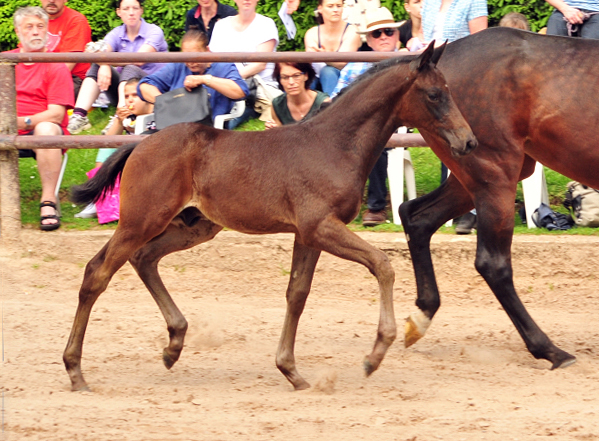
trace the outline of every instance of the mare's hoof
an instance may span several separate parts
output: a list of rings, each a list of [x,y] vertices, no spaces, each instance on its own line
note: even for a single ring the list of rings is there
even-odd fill
[[[175,363],[176,363],[177,359],[172,358],[168,353],[166,349],[164,349],[163,352],[163,362],[165,366],[169,371]]]
[[[409,316],[406,321],[404,335],[404,346],[407,348],[414,344],[424,336],[427,330],[431,323],[431,320],[421,311],[419,310]]]
[[[559,368],[565,368],[570,366],[576,362],[577,361],[575,357],[569,354],[565,353],[563,353],[567,356],[555,361],[552,366],[551,369],[552,370]]]

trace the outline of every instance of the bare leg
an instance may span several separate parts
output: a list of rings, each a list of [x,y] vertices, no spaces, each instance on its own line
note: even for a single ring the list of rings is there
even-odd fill
[[[373,373],[380,365],[388,349],[395,339],[397,331],[393,307],[393,285],[395,276],[394,271],[385,253],[369,244],[353,233],[339,220],[335,218],[328,217],[315,228],[307,229],[306,234],[302,236],[302,240],[309,246],[326,251],[336,256],[359,263],[367,267],[372,274],[376,277],[379,285],[380,299],[380,315],[377,336],[372,352],[364,359],[364,368],[367,376]]]
[[[86,77],[83,81],[76,101],[75,107],[77,107],[89,111],[95,101],[98,97],[100,93],[100,89],[98,86],[97,81],[90,77]]]
[[[49,201],[59,204],[55,196],[55,190],[60,172],[62,160],[62,153],[60,149],[36,149],[36,161],[40,176],[42,190],[40,202]],[[56,124],[49,122],[42,122],[37,124],[34,130],[34,135],[49,136],[55,136],[63,134],[61,128]],[[59,213],[51,207],[47,206],[41,208],[41,216],[52,215]],[[42,224],[47,225],[55,224],[59,221],[55,219],[43,219]]]
[[[446,222],[470,210],[473,206],[470,195],[465,191],[454,175],[450,175],[446,181],[438,188],[432,192],[416,199],[405,202],[400,207],[399,211],[408,243],[416,278],[417,290],[416,306],[420,309],[410,315],[406,323],[404,341],[405,347],[409,347],[423,337],[440,305],[440,298],[430,250],[430,241],[433,234]]]
[[[293,254],[290,279],[286,295],[287,301],[287,309],[283,328],[276,356],[276,364],[278,368],[292,384],[297,391],[311,387],[301,376],[296,369],[294,354],[294,348],[298,323],[306,302],[311,286],[316,265],[320,255],[320,251],[306,246],[298,242],[296,237]]]
[[[134,254],[130,262],[150,292],[160,309],[166,321],[169,334],[169,344],[163,351],[163,361],[167,369],[171,368],[179,358],[183,347],[184,339],[187,329],[187,322],[165,287],[158,272],[158,263],[165,256],[171,253],[189,248],[212,239],[223,228],[202,217],[200,212],[195,208],[187,208],[175,218],[163,233],[149,242]]]

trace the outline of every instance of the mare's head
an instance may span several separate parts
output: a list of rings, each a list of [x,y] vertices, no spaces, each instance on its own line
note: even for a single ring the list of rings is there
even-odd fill
[[[403,96],[397,110],[400,118],[404,125],[418,128],[425,138],[432,138],[449,146],[452,156],[459,156],[467,154],[475,148],[478,143],[470,127],[455,104],[443,75],[436,65],[445,48],[445,44],[435,50],[433,41],[423,53],[409,63],[408,75],[406,79],[409,88]]]

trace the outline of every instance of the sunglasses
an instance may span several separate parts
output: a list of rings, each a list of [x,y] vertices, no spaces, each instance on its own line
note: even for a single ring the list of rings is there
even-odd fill
[[[397,29],[387,28],[383,28],[385,29],[378,29],[371,32],[372,38],[376,39],[380,38],[383,32],[387,37],[392,37]]]

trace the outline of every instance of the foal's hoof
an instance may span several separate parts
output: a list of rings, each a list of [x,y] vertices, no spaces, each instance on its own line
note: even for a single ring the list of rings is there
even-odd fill
[[[296,391],[305,390],[310,388],[311,387],[309,383],[304,380],[301,381],[296,384],[293,384],[295,392]]]
[[[371,362],[367,356],[364,360],[363,365],[365,372],[366,376],[369,377],[373,372],[377,370],[378,366],[375,367]]]
[[[91,391],[87,384],[79,385],[74,385],[73,383],[71,390],[73,392],[91,392]]]
[[[166,349],[164,349],[163,352],[163,362],[165,366],[169,371],[175,363],[176,363],[177,359],[172,358],[168,353]]]
[[[551,370],[553,370],[559,368],[565,368],[570,366],[576,362],[576,357],[573,356],[565,352],[564,351],[565,356],[554,362],[551,368]]]

